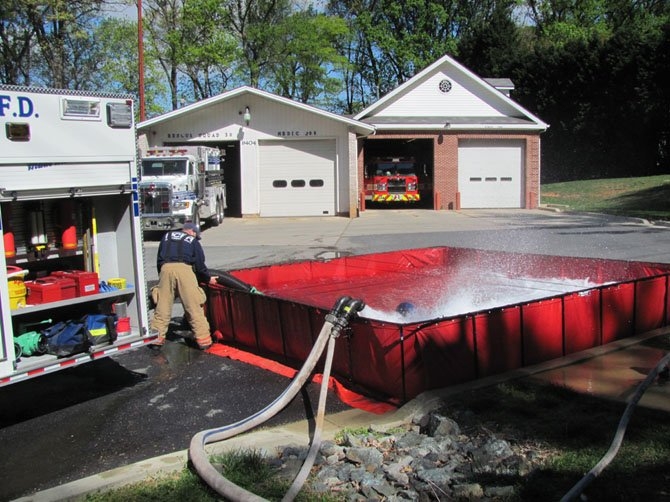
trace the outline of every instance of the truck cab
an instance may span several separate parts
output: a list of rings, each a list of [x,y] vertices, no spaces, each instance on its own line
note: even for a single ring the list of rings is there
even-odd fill
[[[378,157],[369,162],[365,168],[365,197],[367,201],[382,203],[398,202],[403,203],[414,203],[420,201],[419,184],[417,173],[417,164],[414,158],[408,157]]]
[[[147,155],[141,160],[141,196],[140,205],[143,217],[143,226],[145,230],[166,230],[182,224],[187,221],[196,221],[197,210],[195,206],[197,185],[196,180],[196,161],[192,155],[188,155],[186,149],[154,149],[147,151]]]
[[[198,146],[196,147],[164,147],[148,148],[141,159],[140,203],[142,214],[142,223],[144,231],[166,230],[177,228],[189,220],[199,225],[203,219],[213,226],[221,223],[226,205],[225,188],[220,174],[219,149]]]

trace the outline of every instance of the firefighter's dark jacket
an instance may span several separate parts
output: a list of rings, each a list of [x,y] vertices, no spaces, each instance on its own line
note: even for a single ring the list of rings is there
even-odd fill
[[[180,230],[166,232],[159,245],[157,260],[157,267],[159,274],[164,263],[185,263],[191,265],[198,278],[199,281],[208,282],[210,278],[210,274],[206,265],[204,251],[198,239]]]

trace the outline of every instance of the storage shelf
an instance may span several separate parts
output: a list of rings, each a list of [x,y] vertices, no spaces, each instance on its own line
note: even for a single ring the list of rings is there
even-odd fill
[[[57,248],[53,248],[41,251],[17,254],[13,257],[6,257],[6,265],[17,265],[29,263],[37,263],[57,259],[83,256],[83,249],[80,247],[72,250],[68,250]]]
[[[135,287],[129,287],[127,288],[108,292],[104,292],[91,295],[82,296],[48,303],[27,306],[15,309],[11,311],[12,317],[47,310],[58,309],[56,308],[108,299],[112,299],[135,294]]]
[[[150,343],[156,337],[143,335],[137,328],[133,328],[131,332],[126,335],[119,335],[117,339],[111,344],[104,344],[92,346],[86,351],[66,357],[58,357],[54,355],[46,354],[27,356],[21,356],[15,363],[15,372],[26,374],[33,371],[44,370],[43,373],[47,373],[61,368],[74,366],[83,363],[89,362],[118,352]]]

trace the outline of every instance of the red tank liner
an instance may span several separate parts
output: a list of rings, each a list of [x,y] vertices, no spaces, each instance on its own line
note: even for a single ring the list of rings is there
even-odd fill
[[[535,364],[668,325],[670,317],[670,264],[666,264],[497,252],[463,248],[437,247],[338,258],[328,261],[308,261],[233,271],[233,275],[266,293],[260,296],[210,285],[208,307],[212,329],[221,332],[224,341],[298,369],[305,360],[332,304],[343,295],[361,299],[372,309],[396,316],[381,321],[364,311],[351,325],[351,335],[337,341],[332,374],[341,384],[375,398],[401,404],[423,392]],[[504,299],[498,304],[445,315],[434,315],[442,300],[455,297],[463,290],[479,287],[478,294],[486,296],[489,290],[501,289]],[[518,289],[521,279],[539,281],[540,292],[546,283],[547,293],[527,300],[510,301],[506,295],[512,281]],[[394,313],[397,305],[408,300],[429,316],[404,322]],[[570,291],[552,292],[557,281],[577,281]]]

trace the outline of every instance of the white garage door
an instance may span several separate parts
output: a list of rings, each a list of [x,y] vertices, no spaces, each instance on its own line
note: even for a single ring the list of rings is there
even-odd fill
[[[519,208],[524,207],[525,178],[524,157],[524,141],[478,140],[460,140],[458,154],[458,182],[462,208]]]
[[[277,142],[260,142],[260,216],[313,216],[334,215],[336,194],[335,179],[335,140],[298,140]]]

